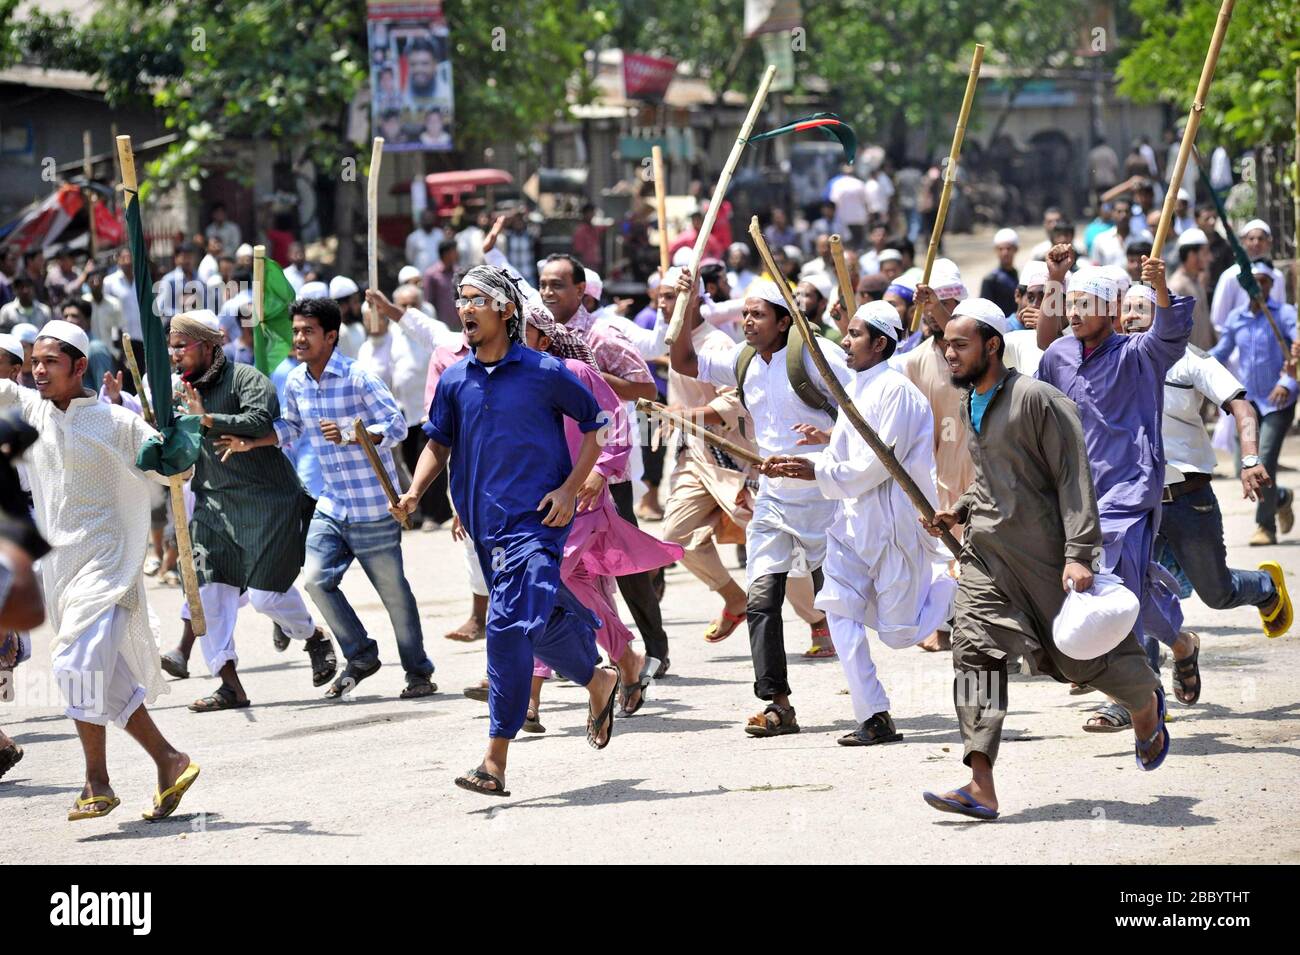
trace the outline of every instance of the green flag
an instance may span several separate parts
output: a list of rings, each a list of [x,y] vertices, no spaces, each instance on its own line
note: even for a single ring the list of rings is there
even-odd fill
[[[162,324],[155,310],[151,276],[148,267],[149,258],[137,195],[127,193],[126,220],[136,296],[138,302],[145,360],[144,375],[148,378],[150,402],[161,437],[144,444],[137,456],[137,466],[143,470],[151,470],[167,476],[184,472],[194,464],[200,451],[199,417],[190,415],[178,415],[174,413],[171,383],[171,368],[167,343]]]
[[[254,327],[254,366],[269,377],[289,353],[292,339],[290,306],[296,297],[296,292],[279,265],[269,257],[265,262],[263,289],[263,322]]]

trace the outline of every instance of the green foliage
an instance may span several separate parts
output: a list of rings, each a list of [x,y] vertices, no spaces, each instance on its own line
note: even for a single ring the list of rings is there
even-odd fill
[[[1288,141],[1293,134],[1295,69],[1300,65],[1300,5],[1293,0],[1239,0],[1234,9],[1201,122],[1202,141],[1221,142],[1228,146],[1251,147],[1264,143]],[[1220,7],[1219,0],[1185,0],[1176,11],[1163,0],[1132,0],[1133,11],[1141,24],[1142,36],[1119,64],[1120,93],[1138,102],[1168,102],[1183,112],[1190,109]]]

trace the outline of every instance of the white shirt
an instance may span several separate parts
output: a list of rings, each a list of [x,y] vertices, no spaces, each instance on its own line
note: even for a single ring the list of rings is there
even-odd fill
[[[16,298],[0,308],[0,327],[9,328],[15,325],[25,323],[35,325],[38,329],[52,319],[52,313],[49,307],[34,299],[31,308],[24,309]]]
[[[356,361],[379,378],[387,385],[397,401],[410,429],[420,423],[426,415],[423,399],[427,369],[430,358],[429,352],[405,332],[400,324],[390,323],[387,333],[381,337],[369,336],[361,346]]]
[[[305,282],[305,275],[297,266],[291,263],[290,265],[283,269],[283,274],[297,293]]]
[[[438,247],[444,237],[443,231],[436,227],[427,233],[418,228],[409,234],[405,243],[405,250],[406,262],[419,270],[422,276],[427,268],[439,260]]]
[[[215,222],[210,223],[205,230],[205,236],[210,238],[215,235],[221,239],[223,250],[226,254],[234,255],[241,242],[241,231],[238,225],[230,219],[219,225]]]
[[[123,317],[123,310],[119,301],[105,291],[100,302],[96,302],[89,293],[83,296],[84,300],[90,303],[92,308],[91,325],[91,336],[110,346],[119,338]]]
[[[122,270],[118,269],[105,277],[103,285],[106,295],[111,295],[118,300],[122,313],[122,327],[134,341],[142,341],[139,307],[133,282]]]
[[[196,270],[196,274],[201,281],[208,283],[211,278],[218,275],[219,269],[219,264],[216,257],[209,253],[203,257]]]
[[[1170,369],[1165,378],[1162,434],[1166,460],[1165,485],[1179,483],[1190,473],[1212,473],[1216,463],[1216,454],[1200,413],[1203,401],[1207,399],[1219,408],[1235,397],[1244,395],[1244,387],[1219,361],[1189,344],[1183,356]]]
[[[745,406],[753,424],[755,441],[763,457],[779,454],[804,455],[808,448],[797,444],[801,436],[792,429],[798,424],[810,424],[824,431],[831,431],[835,418],[805,404],[794,392],[786,372],[786,348],[774,352],[769,363],[756,353],[748,365],[743,388]],[[745,345],[740,342],[721,357],[716,353],[697,353],[698,379],[720,387],[737,387],[736,364]],[[815,482],[763,476],[760,480],[760,495],[768,495],[782,501],[795,502],[823,498]],[[847,366],[842,349],[822,339],[817,339],[823,354],[842,385],[848,386],[854,376]],[[809,378],[824,395],[829,393],[809,354],[804,354],[804,366]]]
[[[734,296],[742,298],[745,291],[751,282],[758,277],[753,271],[746,269],[739,272],[732,271],[728,271],[728,283]]]
[[[401,328],[416,345],[431,354],[437,347],[446,347],[454,351],[460,350],[464,333],[452,330],[442,321],[425,313],[422,309],[408,308],[399,320]]]
[[[1090,255],[1093,261],[1099,266],[1120,265],[1127,265],[1127,255],[1124,247],[1126,239],[1119,236],[1117,227],[1113,226],[1097,234],[1094,240]]]
[[[645,329],[626,317],[602,308],[595,314],[597,319],[615,327],[630,340],[642,357],[648,360],[660,357],[667,354],[668,348],[666,341],[667,324],[662,309],[656,309],[656,321],[653,329]]]
[[[860,179],[851,175],[841,175],[833,183],[830,189],[829,198],[836,205],[836,219],[848,226],[865,226],[868,220],[867,185]]]
[[[1044,352],[1037,346],[1037,332],[1033,329],[1021,329],[1007,333],[1004,337],[1005,349],[1002,361],[1006,367],[1014,369],[1029,377],[1034,377]]]
[[[483,260],[482,244],[485,237],[484,231],[475,224],[471,224],[456,235],[460,267],[466,269],[482,264]]]

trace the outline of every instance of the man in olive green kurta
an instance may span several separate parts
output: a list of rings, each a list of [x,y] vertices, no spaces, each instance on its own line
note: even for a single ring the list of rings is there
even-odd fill
[[[1103,535],[1077,407],[1056,388],[1002,366],[1003,339],[997,330],[972,318],[959,318],[945,328],[945,355],[955,384],[969,389],[960,409],[975,470],[975,479],[950,510],[937,512],[933,527],[966,524],[952,635],[954,698],[964,744],[963,762],[973,770],[972,784],[939,797],[927,792],[926,801],[936,808],[984,819],[997,817],[992,774],[1007,706],[1007,658],[1022,654],[1036,670],[1060,681],[1090,685],[1120,701],[1132,712],[1143,768],[1154,768],[1161,745],[1155,693],[1158,682],[1132,632],[1104,657],[1080,661],[1063,655],[1052,642],[1053,623],[1065,599],[1067,582],[1082,592],[1091,589]],[[972,425],[972,395],[978,395],[977,427]]]
[[[304,640],[312,661],[313,685],[320,686],[332,679],[337,666],[331,643],[312,618],[294,582],[305,560],[305,538],[315,503],[303,489],[291,461],[276,447],[261,448],[223,462],[213,440],[224,433],[254,438],[268,433],[280,411],[271,380],[250,365],[229,362],[222,350],[220,325],[213,328],[207,313],[190,312],[172,318],[170,340],[173,361],[183,378],[186,410],[201,417],[203,440],[191,487],[195,498],[190,527],[208,632],[199,639],[209,670],[223,681],[217,692],[190,705],[197,712],[249,706],[248,698],[239,679],[233,633],[237,613],[245,591],[254,608],[271,617],[288,638]]]

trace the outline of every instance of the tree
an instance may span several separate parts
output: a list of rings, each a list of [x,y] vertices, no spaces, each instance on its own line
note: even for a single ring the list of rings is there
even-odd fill
[[[1300,6],[1293,0],[1241,0],[1236,5],[1222,49],[1200,127],[1209,140],[1243,148],[1287,141],[1293,135],[1294,109],[1294,71],[1300,63]],[[1174,10],[1163,0],[1132,0],[1133,13],[1139,18],[1143,38],[1125,55],[1118,68],[1119,92],[1139,103],[1165,102],[1184,114],[1191,106],[1220,6],[1219,0],[1186,0]]]

